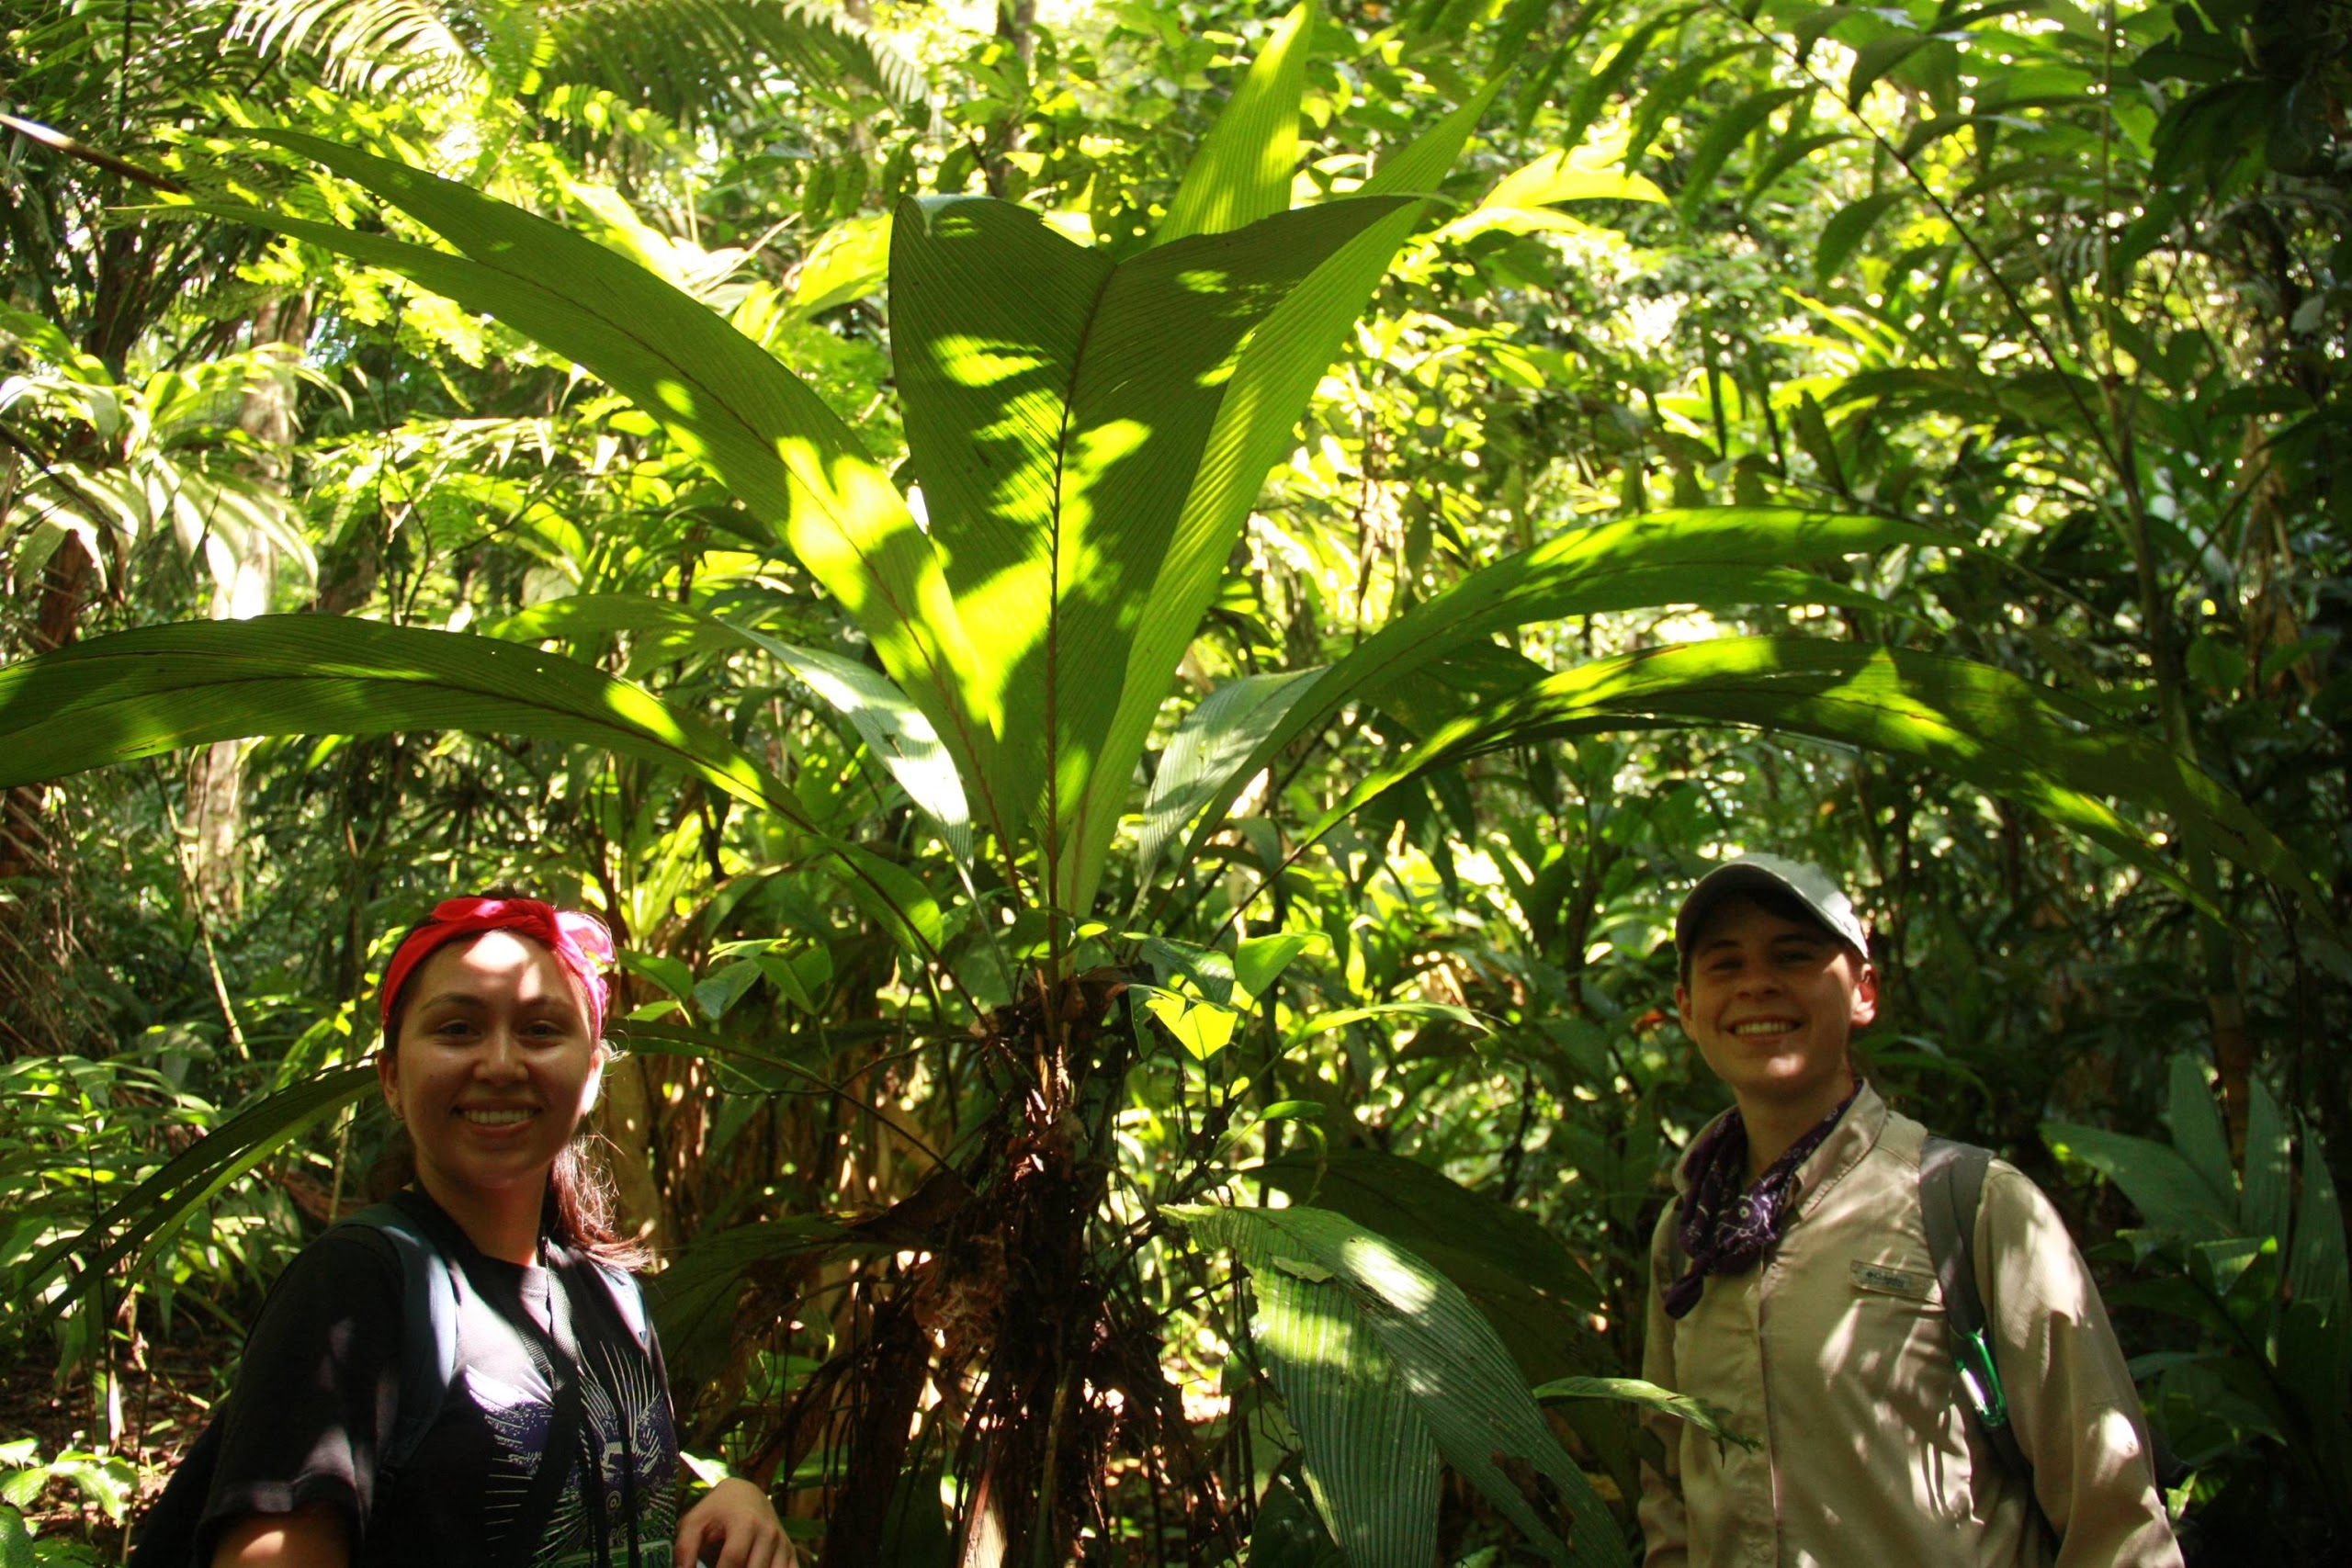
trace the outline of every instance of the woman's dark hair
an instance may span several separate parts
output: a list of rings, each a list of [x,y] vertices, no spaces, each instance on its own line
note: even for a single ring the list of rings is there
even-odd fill
[[[643,1269],[650,1259],[641,1245],[616,1230],[611,1181],[603,1159],[590,1152],[591,1137],[577,1134],[558,1154],[551,1168],[542,1210],[541,1229],[567,1248],[609,1265],[631,1269]],[[370,1173],[370,1196],[381,1199],[415,1179],[415,1152],[404,1124],[396,1122],[393,1139]],[[424,966],[413,968],[386,1010],[382,1050],[395,1055],[412,993]],[[489,898],[523,898],[536,896],[510,886],[497,886],[475,896]],[[428,917],[403,932],[402,942],[434,923]]]

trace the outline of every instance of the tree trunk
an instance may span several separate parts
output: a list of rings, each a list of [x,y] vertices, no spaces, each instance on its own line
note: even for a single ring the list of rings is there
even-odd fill
[[[189,764],[187,813],[192,881],[209,916],[235,919],[243,915],[242,865],[238,853],[246,741],[226,739],[195,752]],[[248,385],[242,400],[238,424],[253,442],[250,478],[282,496],[290,477],[296,429],[292,365],[307,337],[311,311],[306,297],[265,300],[250,320],[250,343],[256,354],[273,354],[278,362],[273,373]],[[266,613],[272,607],[277,574],[276,550],[266,536],[255,531],[240,539],[232,565],[225,573],[216,569],[209,611],[212,620],[242,619]]]

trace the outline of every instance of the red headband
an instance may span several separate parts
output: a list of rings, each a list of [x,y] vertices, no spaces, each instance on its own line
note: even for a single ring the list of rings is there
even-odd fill
[[[526,898],[462,897],[442,901],[434,910],[430,919],[401,941],[386,969],[380,991],[382,1023],[389,1033],[393,1005],[411,974],[424,959],[452,941],[494,930],[514,930],[548,948],[579,987],[587,1006],[592,1037],[601,1034],[610,987],[600,967],[613,960],[615,948],[605,923],[590,913],[558,909],[542,901]]]

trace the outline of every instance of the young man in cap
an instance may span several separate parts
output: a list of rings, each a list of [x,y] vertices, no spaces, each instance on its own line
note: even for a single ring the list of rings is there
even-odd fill
[[[1645,1418],[1664,1449],[1661,1463],[1645,1465],[1641,1513],[1648,1566],[1821,1564],[2177,1568],[2181,1562],[2154,1480],[2137,1394],[2094,1284],[2053,1207],[2022,1173],[1996,1160],[1985,1173],[1972,1247],[1992,1355],[2023,1465],[2002,1462],[1963,1386],[1920,1200],[1925,1128],[1891,1110],[1855,1071],[1849,1037],[1875,1016],[1877,996],[1865,932],[1848,897],[1817,868],[1755,854],[1717,867],[1693,888],[1676,919],[1682,1027],[1736,1103],[1692,1140],[1653,1243],[1645,1378],[1713,1404],[1754,1447],[1730,1445],[1669,1416]]]

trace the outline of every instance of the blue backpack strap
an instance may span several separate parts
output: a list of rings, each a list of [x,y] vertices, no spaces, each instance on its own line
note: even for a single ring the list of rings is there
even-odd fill
[[[343,1223],[373,1228],[392,1243],[401,1269],[403,1340],[395,1428],[382,1461],[387,1469],[399,1469],[413,1457],[440,1412],[457,1369],[459,1305],[453,1263],[410,1214],[394,1201],[371,1204]]]

